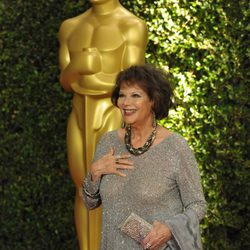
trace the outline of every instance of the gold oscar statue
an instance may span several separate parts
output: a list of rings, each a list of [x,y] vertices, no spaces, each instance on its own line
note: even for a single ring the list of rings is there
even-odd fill
[[[60,81],[64,89],[67,91],[73,92],[72,111],[69,117],[67,128],[67,149],[69,169],[76,188],[75,204],[74,208],[75,222],[79,245],[81,250],[95,250],[99,248],[100,237],[101,233],[101,209],[88,212],[84,206],[80,193],[81,185],[94,154],[96,143],[102,134],[108,131],[118,128],[121,124],[121,115],[118,109],[114,108],[110,101],[110,97],[117,73],[122,70],[134,64],[144,64],[147,41],[147,28],[145,22],[134,15],[123,7],[118,0],[90,0],[92,7],[82,14],[78,16],[65,20],[61,25],[59,32],[59,40],[60,44],[59,55],[59,59],[61,72],[60,77]]]

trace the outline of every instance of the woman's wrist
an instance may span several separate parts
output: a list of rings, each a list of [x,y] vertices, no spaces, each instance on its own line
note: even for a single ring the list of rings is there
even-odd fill
[[[99,195],[100,181],[92,181],[92,177],[90,171],[89,171],[86,177],[83,182],[81,192],[82,192],[86,195],[85,196],[92,198],[99,198],[100,194]]]

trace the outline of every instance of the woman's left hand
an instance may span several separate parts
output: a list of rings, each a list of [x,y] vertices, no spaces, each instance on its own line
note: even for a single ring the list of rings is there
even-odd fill
[[[157,221],[154,221],[152,230],[149,233],[142,241],[141,244],[144,250],[145,249],[156,250],[160,248],[162,246],[168,241],[172,238],[172,234],[170,229],[165,225]]]

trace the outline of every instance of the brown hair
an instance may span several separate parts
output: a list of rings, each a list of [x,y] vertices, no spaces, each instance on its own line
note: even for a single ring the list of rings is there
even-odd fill
[[[149,98],[154,104],[152,108],[155,114],[156,119],[162,119],[168,116],[169,110],[172,105],[172,100],[171,100],[173,93],[170,81],[170,76],[164,71],[160,69],[155,68],[149,64],[141,66],[132,66],[119,73],[116,79],[116,83],[111,96],[111,100],[114,105],[117,106],[117,102],[119,97],[120,88],[123,83],[130,85],[136,84],[144,90],[147,94]]]

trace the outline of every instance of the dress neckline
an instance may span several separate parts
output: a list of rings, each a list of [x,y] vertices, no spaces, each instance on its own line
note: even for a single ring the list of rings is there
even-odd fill
[[[141,156],[147,153],[148,152],[149,152],[155,148],[159,147],[157,146],[163,144],[165,142],[166,142],[174,136],[177,133],[172,131],[170,134],[165,137],[158,143],[150,147],[148,151],[147,151],[143,154]],[[120,144],[124,147],[124,150],[125,148],[128,153],[130,153],[127,150],[124,142],[122,141],[121,140],[118,134],[118,130],[114,131],[115,133],[115,137],[119,143]]]

